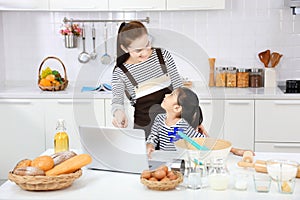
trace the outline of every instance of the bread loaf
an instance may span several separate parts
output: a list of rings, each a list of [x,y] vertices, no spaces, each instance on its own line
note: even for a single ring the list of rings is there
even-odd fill
[[[24,176],[44,176],[45,174],[45,172],[39,168],[35,167],[27,166],[29,167],[21,167],[14,169],[13,173],[17,175]]]
[[[30,166],[32,161],[29,159],[24,159],[20,161],[19,161],[15,167],[14,170],[21,167],[26,167]]]
[[[41,170],[46,171],[52,169],[54,167],[54,163],[53,159],[49,156],[45,155],[46,156],[40,156],[36,158],[31,162],[31,166],[40,168]]]
[[[54,162],[54,166],[55,166],[73,157],[77,155],[77,154],[72,151],[62,151],[64,152],[59,152],[52,155],[51,154],[51,158],[52,158]]]

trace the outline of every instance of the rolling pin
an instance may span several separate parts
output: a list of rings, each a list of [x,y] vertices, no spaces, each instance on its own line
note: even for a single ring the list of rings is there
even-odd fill
[[[246,162],[244,161],[240,161],[238,162],[238,166],[243,167],[249,167],[254,168],[256,172],[267,173],[267,170],[266,161],[261,160],[257,160],[253,163]],[[298,166],[298,169],[296,177],[299,178],[300,178],[300,166]]]

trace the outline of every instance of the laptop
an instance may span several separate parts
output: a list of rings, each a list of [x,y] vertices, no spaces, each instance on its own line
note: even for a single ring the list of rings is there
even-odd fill
[[[89,154],[92,158],[92,163],[87,166],[90,169],[103,170],[107,171],[120,172],[139,174],[144,170],[148,169],[152,170],[156,168],[165,163],[166,162],[158,161],[148,160],[146,149],[145,136],[144,130],[138,129],[134,129],[105,127],[85,126],[79,126],[79,130],[80,140],[82,147],[83,153]]]

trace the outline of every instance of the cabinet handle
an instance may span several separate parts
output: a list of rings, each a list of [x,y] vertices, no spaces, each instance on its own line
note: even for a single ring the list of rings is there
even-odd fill
[[[197,6],[199,7],[191,6],[180,6],[177,8],[182,9],[190,9],[197,10],[206,9],[213,8],[213,6],[208,6],[210,5],[206,6]]]
[[[235,101],[237,100],[231,101],[229,99],[228,103],[231,104],[247,105],[251,103],[248,101]]]
[[[274,104],[279,105],[300,105],[300,101],[295,101],[297,100],[293,101],[274,101]]]
[[[57,102],[60,104],[89,104],[92,102],[88,101],[74,101],[70,99],[71,100],[58,100]]]
[[[18,100],[17,99],[15,100],[10,100],[0,101],[0,104],[19,104],[19,105],[23,104],[23,105],[27,104],[31,104],[33,102],[29,100],[20,100],[22,99]]]
[[[94,9],[97,7],[94,5],[90,6],[86,6],[74,7],[70,7],[56,8],[55,7],[50,9],[57,10],[61,10],[59,9],[66,10],[72,10],[79,9],[77,10],[81,9],[79,10],[86,9]]]
[[[206,100],[203,100],[198,103],[203,104],[211,104],[211,101],[210,100],[204,101]]]
[[[276,148],[300,148],[300,144],[273,144],[273,147]]]
[[[122,7],[122,10],[148,10],[146,9],[150,10],[148,9],[154,9],[157,7],[152,7],[154,6],[150,7]]]

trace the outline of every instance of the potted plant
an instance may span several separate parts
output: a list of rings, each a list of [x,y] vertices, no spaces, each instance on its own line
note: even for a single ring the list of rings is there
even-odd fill
[[[79,25],[78,24],[70,23],[65,23],[62,27],[60,31],[60,35],[61,33],[64,37],[65,43],[65,47],[68,48],[76,48],[77,46],[77,39],[81,34],[81,29]]]

